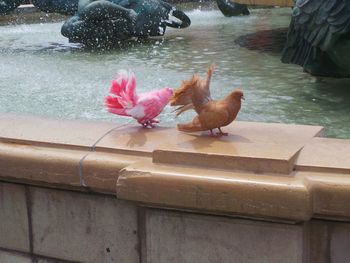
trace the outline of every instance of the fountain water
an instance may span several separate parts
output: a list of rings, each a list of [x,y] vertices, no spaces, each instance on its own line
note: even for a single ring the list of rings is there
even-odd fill
[[[218,10],[201,10],[197,7],[186,12],[192,21],[191,27],[181,30],[168,29],[164,37],[154,38],[140,41],[132,40],[121,44],[119,48],[111,50],[89,50],[78,44],[71,44],[59,33],[63,22],[10,25],[1,25],[0,30],[0,73],[0,112],[28,113],[43,116],[49,116],[68,119],[98,119],[125,122],[130,120],[108,114],[103,107],[103,98],[108,92],[110,81],[116,72],[122,68],[130,68],[136,73],[139,92],[167,86],[178,87],[183,79],[187,79],[195,72],[203,74],[211,63],[215,62],[218,66],[212,81],[212,92],[214,97],[222,97],[230,90],[240,86],[244,91],[246,100],[238,117],[241,120],[324,125],[328,136],[350,138],[350,127],[348,114],[350,107],[348,102],[350,95],[348,79],[337,80],[317,78],[302,72],[298,66],[282,64],[280,60],[280,52],[282,45],[273,40],[275,35],[261,35],[256,39],[248,42],[258,45],[260,49],[241,47],[235,40],[241,36],[262,31],[288,27],[291,12],[290,8],[278,9],[253,9],[250,16],[225,18]],[[193,116],[190,112],[176,120],[171,108],[167,107],[160,117],[163,124],[173,126],[175,122],[190,120]]]

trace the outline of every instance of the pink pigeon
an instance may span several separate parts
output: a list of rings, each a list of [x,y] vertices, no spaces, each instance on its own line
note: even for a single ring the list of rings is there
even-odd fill
[[[138,121],[143,127],[155,127],[154,124],[160,122],[156,118],[168,103],[174,91],[168,87],[158,90],[140,94],[136,94],[136,81],[134,73],[130,71],[120,70],[112,81],[109,93],[111,94],[105,97],[105,105],[110,113],[119,115],[132,117]]]

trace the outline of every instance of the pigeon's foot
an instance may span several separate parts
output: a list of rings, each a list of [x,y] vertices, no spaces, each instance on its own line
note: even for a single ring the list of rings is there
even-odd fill
[[[219,131],[217,134],[219,136],[228,136],[228,133],[223,132],[220,127],[219,129],[218,127]]]
[[[149,122],[153,123],[151,124],[155,123],[159,123],[159,120],[157,119],[151,119]]]
[[[224,133],[221,131],[217,133],[214,133],[211,129],[210,132],[210,136],[216,138],[226,135],[229,135],[226,133]]]
[[[157,127],[153,124],[155,123],[159,123],[159,121],[157,120],[150,120],[146,121],[142,123],[141,123],[144,128],[152,128]]]

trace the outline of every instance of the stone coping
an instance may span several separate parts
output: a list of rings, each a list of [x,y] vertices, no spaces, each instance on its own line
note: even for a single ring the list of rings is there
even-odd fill
[[[147,129],[131,124],[125,125],[107,122],[100,122],[44,119],[36,117],[11,114],[0,114],[0,180],[83,191],[89,191],[117,195],[117,198],[138,202],[143,205],[195,211],[203,213],[221,214],[273,220],[306,221],[314,217],[341,220],[350,220],[350,141],[320,137],[324,128],[317,126],[292,125],[269,123],[235,122],[224,129],[230,136],[218,138],[209,138],[208,133],[186,134],[169,127],[158,127],[154,129]]]

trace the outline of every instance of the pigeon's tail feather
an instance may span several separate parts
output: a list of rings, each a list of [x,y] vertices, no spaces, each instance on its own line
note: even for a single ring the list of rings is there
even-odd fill
[[[136,89],[136,81],[134,73],[130,71],[122,70],[118,72],[116,77],[112,80],[110,90],[110,94],[105,99],[105,105],[109,112],[119,115],[126,116],[130,116],[126,112],[127,110],[132,108],[136,105],[137,101],[137,97],[135,89]]]
[[[186,132],[196,132],[206,130],[199,124],[201,123],[194,124],[192,121],[191,123],[179,124],[178,123],[177,128],[179,131]]]

